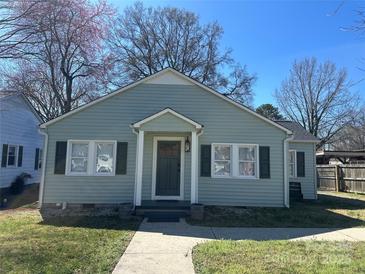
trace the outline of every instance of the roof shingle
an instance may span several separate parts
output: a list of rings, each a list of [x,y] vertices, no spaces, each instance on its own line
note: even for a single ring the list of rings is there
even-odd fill
[[[279,121],[275,121],[275,122],[284,127],[288,129],[293,132],[293,140],[298,141],[319,141],[319,139],[314,136],[303,128],[301,125],[296,122],[285,120],[277,120]]]

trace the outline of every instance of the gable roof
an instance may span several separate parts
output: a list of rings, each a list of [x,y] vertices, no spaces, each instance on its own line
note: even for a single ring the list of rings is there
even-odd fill
[[[319,139],[317,138],[306,130],[299,124],[297,122],[285,120],[277,120],[279,121],[275,121],[275,122],[292,131],[293,133],[293,137],[292,141],[296,141],[313,142],[319,142]]]
[[[41,128],[45,128],[50,125],[54,123],[78,112],[93,105],[103,101],[111,97],[121,93],[138,85],[143,83],[147,83],[153,79],[161,76],[165,73],[169,72],[174,74],[180,78],[200,87],[205,90],[215,95],[239,108],[249,113],[270,124],[275,127],[280,129],[288,134],[292,134],[291,130],[290,130],[275,122],[259,114],[247,107],[231,99],[201,83],[195,80],[172,68],[166,68],[156,73],[130,84],[115,91],[99,98],[89,103],[79,107],[69,112],[40,125]]]
[[[139,128],[144,124],[157,118],[162,116],[163,115],[168,113],[173,115],[179,118],[192,125],[197,129],[202,129],[203,127],[204,126],[187,117],[177,112],[170,108],[166,108],[158,112],[143,119],[132,124],[133,127],[135,128]]]
[[[8,90],[0,90],[0,100],[3,100],[8,97],[12,96],[16,94],[16,92]]]
[[[34,108],[33,106],[23,93],[14,91],[12,90],[0,90],[0,101],[4,101],[9,99],[11,98],[18,97],[22,99],[28,107],[30,110],[38,120],[41,124],[42,123],[44,122],[37,112]]]

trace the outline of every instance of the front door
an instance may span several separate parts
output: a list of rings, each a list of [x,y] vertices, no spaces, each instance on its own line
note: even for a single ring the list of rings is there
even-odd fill
[[[181,141],[157,141],[157,154],[156,177],[156,189],[155,196],[167,196],[176,197],[180,196],[180,189],[181,155]]]

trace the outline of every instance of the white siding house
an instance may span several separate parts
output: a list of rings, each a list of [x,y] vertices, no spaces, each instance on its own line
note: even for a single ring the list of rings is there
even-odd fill
[[[23,172],[30,174],[31,178],[27,180],[27,184],[40,183],[42,160],[43,137],[38,130],[38,125],[42,122],[31,105],[23,95],[14,92],[0,91],[0,153],[1,157],[0,176],[0,189],[9,187],[15,178],[17,176]]]

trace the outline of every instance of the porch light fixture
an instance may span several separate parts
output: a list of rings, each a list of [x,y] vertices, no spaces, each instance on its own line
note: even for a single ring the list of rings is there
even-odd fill
[[[185,152],[190,152],[190,148],[191,148],[189,137],[187,135],[185,142]]]

